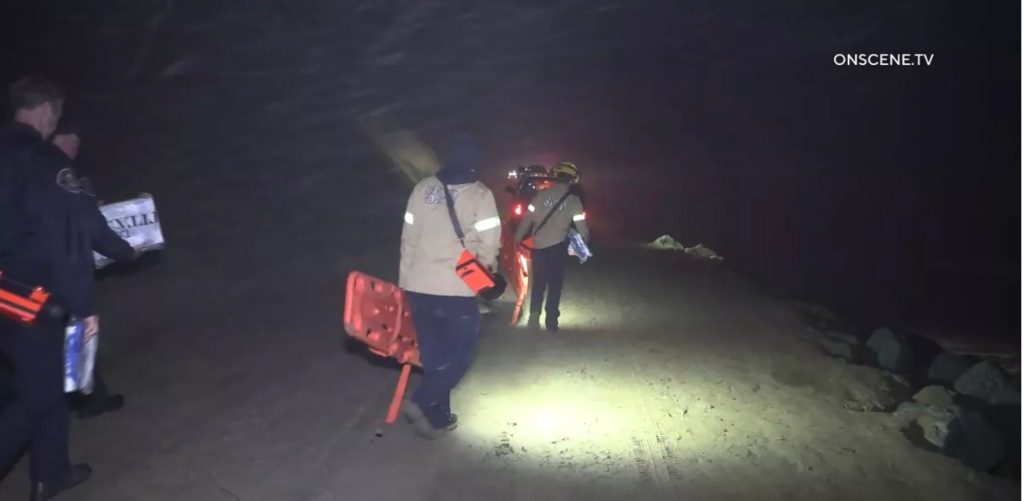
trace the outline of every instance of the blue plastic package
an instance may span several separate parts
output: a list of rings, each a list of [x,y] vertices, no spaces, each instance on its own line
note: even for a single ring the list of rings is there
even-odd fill
[[[568,249],[569,255],[577,257],[581,263],[585,263],[593,255],[583,238],[576,230],[570,228],[568,239],[569,246]]]
[[[85,325],[83,319],[73,319],[65,326],[64,365],[65,393],[77,392],[87,394],[91,393],[93,388],[93,371],[98,343],[98,334],[86,340],[85,331]]]
[[[79,364],[81,349],[84,339],[84,324],[83,320],[73,319],[67,324],[65,332],[64,355],[64,368],[65,392],[73,392],[78,390],[79,376]]]

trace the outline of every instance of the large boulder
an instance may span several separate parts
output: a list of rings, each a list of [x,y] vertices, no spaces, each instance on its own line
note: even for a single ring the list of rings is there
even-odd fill
[[[985,415],[988,422],[998,430],[1006,435],[1008,447],[1007,457],[997,468],[993,473],[998,476],[1020,480],[1022,471],[1021,466],[1021,405],[1005,405],[992,407]]]
[[[1005,436],[989,424],[979,413],[967,410],[955,405],[941,406],[918,402],[905,402],[898,407],[894,415],[911,440],[921,446],[959,460],[965,464],[980,471],[989,471],[1000,465],[1007,455],[1007,440]],[[928,397],[935,397],[937,393],[933,393]]]
[[[1009,383],[1005,374],[997,365],[990,361],[983,361],[976,364],[960,376],[954,383],[954,389],[961,394],[995,405],[1020,404],[1020,393]]]
[[[883,327],[873,332],[867,342],[867,347],[874,353],[874,362],[879,368],[893,373],[904,374],[909,372],[913,365],[913,359],[908,341],[905,335]]]
[[[970,362],[966,358],[956,354],[947,352],[943,352],[936,357],[929,366],[926,375],[928,381],[943,384],[951,385],[971,368]]]
[[[933,385],[922,389],[913,397],[913,401],[922,404],[928,405],[939,408],[948,408],[954,406],[954,396],[946,389],[941,386]]]
[[[928,369],[933,361],[944,352],[943,347],[931,338],[922,335],[908,334],[906,337],[912,356],[912,376],[918,379],[924,379]]]
[[[948,433],[948,424],[954,420],[959,409],[953,406],[941,407],[919,402],[903,402],[893,414],[899,426],[903,429],[910,440],[917,445],[932,451],[939,452],[943,449]]]
[[[917,380],[924,379],[928,367],[935,358],[943,352],[942,347],[936,342],[927,337],[902,333],[883,327],[873,332],[867,343],[867,347],[873,354],[874,362],[878,367],[893,373],[904,375]]]
[[[943,453],[960,461],[975,469],[988,472],[998,466],[1007,455],[1007,440],[1005,436],[989,424],[979,413],[967,411],[958,414],[956,418],[949,423],[948,432],[943,449]]]

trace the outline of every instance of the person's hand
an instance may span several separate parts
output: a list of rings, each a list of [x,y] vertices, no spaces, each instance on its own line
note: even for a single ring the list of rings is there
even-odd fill
[[[85,330],[84,332],[86,340],[92,339],[99,331],[99,317],[95,315],[84,318],[84,326]]]

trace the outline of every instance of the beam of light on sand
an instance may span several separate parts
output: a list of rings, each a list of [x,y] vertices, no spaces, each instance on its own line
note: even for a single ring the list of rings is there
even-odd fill
[[[521,364],[474,371],[470,382],[454,396],[460,424],[450,438],[460,452],[498,470],[503,478],[517,478],[549,484],[565,483],[581,485],[608,495],[589,499],[680,499],[694,481],[705,492],[716,494],[705,499],[753,499],[748,495],[761,487],[776,491],[821,475],[836,475],[804,444],[830,441],[816,436],[806,409],[781,403],[777,406],[730,397],[731,389],[744,385],[728,371],[719,369],[715,360],[692,360],[670,366],[648,367],[639,375],[629,364],[647,360],[593,347],[573,346],[532,355]],[[673,389],[658,383],[668,377],[686,384]],[[543,499],[571,499],[552,495]]]
[[[560,310],[559,327],[564,330],[573,331],[595,330],[604,332],[617,326],[621,317],[621,312],[614,309],[601,308],[598,304],[570,299],[562,302]],[[526,326],[529,317],[528,308],[531,293],[527,292],[522,314],[520,316],[518,325],[522,328]],[[543,313],[540,321],[543,328]]]
[[[516,432],[530,438],[522,446],[539,446],[565,440],[588,443],[602,439],[627,427],[630,422],[629,412],[617,408],[612,401],[595,402],[582,395],[574,395],[570,380],[549,384],[539,384],[509,392],[498,392],[473,398],[471,402],[466,402],[462,410],[467,416],[465,431],[479,438],[489,435],[497,436],[499,429],[514,428]]]
[[[505,440],[521,460],[536,464],[554,454],[583,463],[597,461],[628,462],[635,456],[638,442],[660,435],[682,438],[685,434],[684,447],[674,453],[679,460],[697,453],[711,444],[713,437],[686,433],[678,420],[658,418],[643,399],[648,399],[653,406],[657,397],[638,384],[631,374],[620,373],[607,366],[614,374],[604,373],[601,378],[590,379],[587,373],[569,368],[541,371],[527,381],[521,374],[512,381],[496,373],[476,375],[473,387],[483,389],[487,392],[469,391],[458,399],[460,425],[455,435],[466,444],[499,444]],[[592,370],[606,372],[595,366]]]

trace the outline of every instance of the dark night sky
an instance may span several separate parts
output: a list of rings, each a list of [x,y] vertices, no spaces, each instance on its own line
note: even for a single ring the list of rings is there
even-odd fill
[[[436,25],[413,35],[416,44],[406,47],[406,60],[432,61],[435,54],[461,54],[453,63],[359,72],[338,61],[339,81],[374,82],[389,96],[410,101],[404,119],[411,124],[454,113],[464,118],[455,126],[479,130],[493,151],[508,150],[531,135],[585,165],[598,200],[632,220],[630,237],[649,238],[666,232],[691,236],[720,250],[740,268],[835,301],[878,307],[879,296],[907,294],[940,284],[961,291],[984,283],[989,296],[970,315],[990,315],[993,301],[1012,312],[1019,297],[1020,215],[1020,5],[1013,2],[930,2],[847,2],[637,2],[608,17],[585,15],[571,2],[522,2],[543,15],[517,24],[484,14],[469,29],[438,9]],[[37,6],[3,18],[17,29],[1,29],[5,49],[17,49],[3,65],[4,81],[28,69],[42,69],[91,93],[117,83],[131,62],[153,4],[106,1],[83,7],[76,2],[21,2]],[[286,51],[285,24],[338,22],[336,43],[355,55],[398,16],[395,10],[350,15],[337,3],[308,3],[305,9],[267,0],[250,2],[252,12],[265,12],[268,28],[239,29],[239,35],[187,28],[213,20],[233,2],[177,2],[151,57],[167,66],[185,53],[202,52],[208,68],[250,61],[237,46],[263,40],[252,61],[273,59],[273,50]],[[835,53],[934,53],[933,66],[913,68],[836,67],[831,60]],[[1009,279],[980,282],[974,274],[928,272],[930,266],[941,261],[993,263]],[[419,82],[463,75],[472,61],[503,61],[511,53],[525,54],[515,61],[497,63],[491,78],[455,78],[447,89],[428,90]],[[482,31],[484,41],[465,48],[456,41]],[[39,5],[68,4],[56,18]],[[99,19],[122,30],[99,29]],[[486,93],[502,93],[485,107]],[[467,1],[467,8],[498,9]],[[103,158],[99,145],[89,154]],[[197,76],[188,84],[203,89]]]

